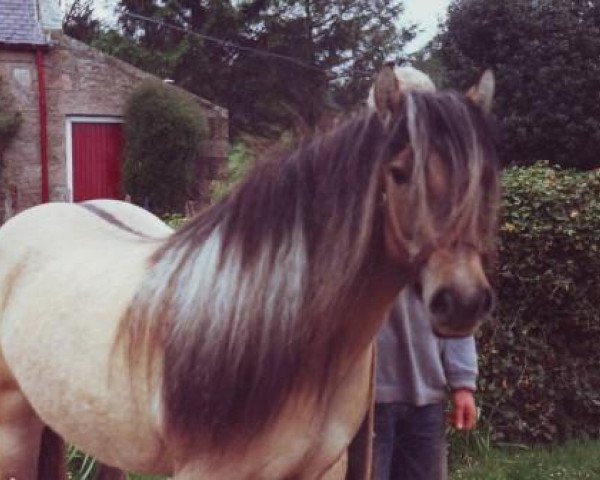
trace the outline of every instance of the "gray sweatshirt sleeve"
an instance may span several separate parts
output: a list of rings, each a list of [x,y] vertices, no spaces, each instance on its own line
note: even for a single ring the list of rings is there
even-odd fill
[[[478,372],[477,355],[475,341],[472,336],[461,338],[452,338],[442,339],[442,360],[444,371],[450,391],[464,388],[475,391]]]

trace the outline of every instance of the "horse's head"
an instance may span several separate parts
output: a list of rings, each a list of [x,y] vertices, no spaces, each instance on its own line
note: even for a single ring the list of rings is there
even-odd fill
[[[478,322],[489,313],[492,306],[492,292],[484,271],[483,259],[492,247],[498,199],[498,176],[494,144],[487,117],[493,96],[494,80],[492,73],[487,71],[466,96],[453,92],[436,92],[432,84],[427,82],[403,88],[402,78],[390,68],[386,68],[379,74],[373,89],[373,101],[390,138],[383,165],[381,182],[385,248],[388,255],[411,273],[409,280],[422,297],[431,319],[433,329],[439,336],[463,336],[472,333]]]

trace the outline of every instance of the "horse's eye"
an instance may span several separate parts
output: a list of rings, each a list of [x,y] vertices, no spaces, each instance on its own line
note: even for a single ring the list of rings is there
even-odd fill
[[[390,169],[391,176],[396,184],[400,185],[408,183],[410,176],[410,172],[406,169],[395,166],[392,166]]]

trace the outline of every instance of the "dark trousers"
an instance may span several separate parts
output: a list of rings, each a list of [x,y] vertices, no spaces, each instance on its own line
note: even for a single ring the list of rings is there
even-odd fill
[[[445,436],[445,404],[436,404],[419,407],[404,403],[375,403],[375,433],[374,458],[375,480],[447,480],[447,446]]]

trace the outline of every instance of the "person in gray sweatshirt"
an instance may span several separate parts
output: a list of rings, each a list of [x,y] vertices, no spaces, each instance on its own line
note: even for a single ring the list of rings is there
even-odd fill
[[[377,360],[376,367],[374,464],[376,480],[447,480],[447,448],[445,436],[446,414],[446,403],[449,396],[452,406],[449,418],[451,425],[460,430],[472,430],[476,421],[476,408],[474,396],[478,371],[474,337],[456,338],[438,338],[433,333],[422,302],[412,289],[407,287],[400,294],[377,338]]]

